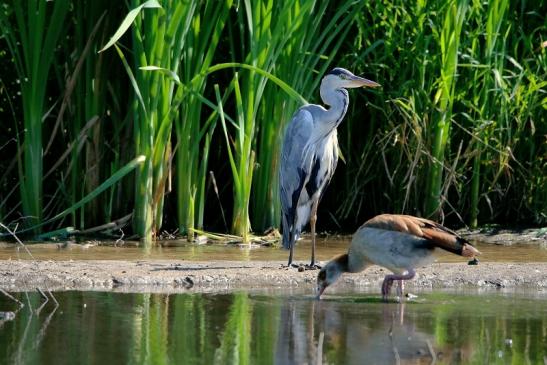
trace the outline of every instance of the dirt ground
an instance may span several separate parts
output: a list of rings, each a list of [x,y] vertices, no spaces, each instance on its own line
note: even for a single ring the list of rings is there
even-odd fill
[[[202,262],[155,260],[135,261],[96,260],[92,261],[46,261],[2,260],[0,264],[0,288],[9,291],[25,291],[39,288],[53,290],[108,290],[126,292],[180,292],[193,291],[198,292],[261,288],[307,288],[313,290],[318,270],[299,272],[296,268],[286,269],[281,262],[244,262],[224,261]],[[417,270],[418,276],[407,284],[407,288],[452,288],[529,289],[547,292],[547,263],[484,263],[474,266],[464,263],[436,263]],[[359,274],[345,274],[335,286],[341,288],[378,288],[388,270],[374,266]]]
[[[196,261],[148,259],[139,261],[129,260],[0,260],[0,289],[8,291],[26,291],[38,288],[53,290],[105,290],[125,292],[205,292],[244,289],[314,289],[318,270],[299,271],[295,268],[286,269],[283,261],[216,261],[200,262]],[[417,277],[407,283],[407,288],[450,288],[454,289],[473,288],[519,290],[536,290],[547,294],[547,262],[510,263],[506,262],[482,262],[475,266],[462,263],[436,263],[417,270]],[[466,238],[496,245],[531,244],[547,248],[547,229],[502,230],[493,228],[461,232]],[[335,286],[341,289],[363,288],[378,289],[388,270],[375,266],[361,273],[344,275]]]

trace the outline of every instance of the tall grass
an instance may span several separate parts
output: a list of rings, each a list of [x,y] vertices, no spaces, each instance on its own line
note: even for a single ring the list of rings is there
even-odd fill
[[[352,104],[368,102],[367,111],[355,107],[351,113],[359,115],[341,126],[341,147],[347,158],[343,179],[334,178],[335,190],[348,192],[336,215],[341,224],[356,223],[373,214],[387,211],[428,215],[435,211],[454,221],[474,225],[490,221],[514,222],[514,216],[534,222],[545,222],[545,211],[536,207],[546,200],[536,187],[545,183],[535,183],[530,171],[545,177],[544,113],[541,106],[546,84],[538,81],[545,76],[545,50],[538,47],[539,31],[545,27],[536,8],[526,4],[512,4],[501,1],[488,3],[469,2],[459,13],[455,2],[449,8],[441,2],[419,2],[411,4],[399,1],[386,1],[366,5],[358,18],[360,35],[353,43],[362,49],[357,55],[347,54],[346,60],[365,72],[371,73],[384,85],[382,93],[367,96]],[[466,19],[458,33],[458,14],[464,14]],[[530,164],[531,151],[537,155],[540,163]],[[516,186],[528,186],[532,189],[525,193]],[[367,143],[357,144],[356,133]]]
[[[470,53],[470,66],[475,68],[471,86],[478,91],[468,105],[473,124],[472,129],[475,140],[473,144],[474,150],[470,195],[470,217],[469,222],[471,227],[476,227],[478,223],[479,203],[481,188],[481,166],[483,162],[482,155],[486,146],[490,144],[489,138],[494,137],[489,135],[494,124],[498,124],[501,128],[507,128],[509,123],[508,106],[510,100],[507,87],[501,77],[504,73],[504,59],[506,40],[511,30],[509,26],[504,33],[500,34],[508,6],[508,1],[501,0],[489,2],[487,11],[488,15],[484,30],[480,23],[476,25],[476,31],[484,34],[485,42],[483,48],[479,43],[481,34],[477,34],[471,44]],[[495,150],[501,161],[507,161],[507,151],[503,148],[501,151]],[[476,3],[474,11],[484,11],[480,5]],[[506,139],[502,137],[500,142]]]
[[[55,154],[54,144],[61,143],[71,145],[66,180],[66,197],[69,205],[73,205],[84,196],[98,187],[103,178],[115,172],[121,165],[119,153],[109,164],[102,164],[101,159],[109,154],[102,149],[110,144],[106,141],[108,134],[105,125],[114,127],[114,136],[118,136],[124,123],[109,124],[107,113],[108,84],[113,85],[122,80],[109,80],[109,69],[105,63],[105,53],[98,54],[99,46],[105,43],[105,37],[110,34],[111,23],[106,15],[115,11],[110,2],[102,1],[83,1],[76,3],[71,13],[72,21],[79,21],[78,26],[72,26],[69,31],[71,43],[65,43],[66,53],[73,52],[72,62],[65,66],[70,75],[66,82],[62,103],[53,130],[48,138],[45,154],[51,156]],[[75,227],[84,228],[102,223],[105,215],[108,222],[112,217],[112,208],[109,197],[101,197],[87,206],[73,213],[70,220]],[[119,115],[119,108],[110,107],[110,115]],[[72,120],[67,126],[66,131],[60,131],[65,120]],[[83,182],[81,174],[82,170],[87,172]],[[120,146],[119,139],[110,146]]]
[[[233,1],[227,0],[212,2],[199,2],[189,30],[186,34],[182,56],[180,74],[181,81],[188,86],[188,94],[181,108],[180,116],[175,124],[177,140],[176,162],[177,210],[178,226],[181,232],[186,232],[191,240],[194,228],[203,229],[203,223],[205,207],[205,191],[209,152],[211,140],[216,124],[212,118],[204,119],[202,109],[203,102],[199,97],[205,90],[207,77],[206,71],[211,65],[220,41]]]
[[[151,242],[162,225],[164,197],[168,187],[168,178],[170,174],[172,154],[171,139],[172,124],[177,114],[182,92],[182,87],[174,88],[181,83],[177,74],[186,36],[190,28],[196,7],[195,1],[188,4],[175,1],[164,1],[161,7],[156,1],[148,1],[142,4],[134,0],[132,10],[124,20],[111,40],[102,50],[109,48],[131,25],[133,40],[135,73],[131,68],[120,48],[115,46],[132,81],[136,97],[133,103],[134,133],[136,154],[146,156],[146,161],[140,168],[136,177],[135,194],[134,228],[138,235],[146,242]]]
[[[23,123],[22,140],[19,140],[19,133],[16,134],[23,157],[18,160],[21,198],[24,214],[32,225],[40,222],[43,214],[43,188],[42,184],[43,174],[43,142],[42,127],[43,121],[46,116],[46,110],[52,108],[47,101],[47,91],[49,74],[54,62],[54,56],[58,41],[65,29],[65,21],[69,8],[69,0],[62,0],[51,2],[33,0],[23,4],[17,0],[3,7],[0,11],[0,29],[5,40],[13,60],[19,83],[21,88],[20,92],[23,112]]]
[[[119,3],[62,0],[7,2],[0,8],[1,61],[16,70],[0,70],[0,123],[6,132],[0,138],[1,152],[10,158],[2,160],[0,217],[15,227],[22,216],[30,228],[67,232],[109,222],[133,212],[133,232],[150,242],[162,229],[177,229],[191,239],[196,230],[219,229],[220,206],[232,208],[231,231],[247,240],[249,232],[280,226],[277,173],[283,129],[293,113],[302,103],[319,101],[318,84],[329,67],[340,66],[379,81],[384,87],[373,92],[352,91],[349,114],[338,130],[344,163],[340,164],[319,212],[322,227],[350,231],[363,220],[380,212],[403,212],[445,218],[473,226],[488,222],[547,221],[547,160],[545,94],[547,69],[543,1],[537,4],[499,0],[485,3],[460,0],[407,2],[402,0],[322,2],[308,0],[216,2],[156,0]],[[135,180],[121,178],[138,168]],[[212,190],[206,176],[214,176],[217,184]],[[106,45],[104,52],[97,53],[98,45]]]
[[[229,137],[226,124],[223,119],[223,127],[230,159],[230,164],[233,180],[233,209],[231,229],[233,233],[242,237],[247,242],[247,236],[251,229],[249,210],[252,184],[256,158],[256,139],[259,128],[259,108],[263,99],[264,92],[268,79],[264,74],[272,72],[287,40],[294,30],[290,20],[291,11],[300,5],[298,1],[276,2],[270,0],[254,1],[243,1],[244,11],[238,11],[237,24],[230,24],[230,46],[232,57],[241,57],[245,65],[249,65],[245,71],[235,73],[230,85],[234,92],[236,130],[232,147]],[[303,8],[308,9],[313,2],[304,2]],[[299,20],[303,15],[298,15]]]
[[[269,68],[291,86],[307,100],[318,100],[318,88],[320,81],[328,67],[333,67],[340,47],[344,44],[353,23],[353,14],[358,13],[363,2],[346,2],[334,7],[328,2],[305,1],[285,2],[283,25],[283,38],[275,38],[275,42],[268,40],[268,44],[277,45],[277,49],[268,48],[272,54]],[[257,167],[253,183],[252,208],[252,216],[255,230],[263,231],[271,227],[278,227],[280,223],[280,201],[278,187],[278,174],[281,140],[285,125],[289,122],[292,115],[300,105],[298,101],[291,98],[286,93],[280,93],[278,87],[270,83],[265,88],[258,112],[258,128],[256,144],[257,156]],[[274,35],[278,34],[274,28]]]
[[[468,0],[459,0],[449,2],[446,7],[443,26],[439,33],[439,40],[441,53],[440,66],[440,76],[438,82],[438,88],[435,98],[439,112],[434,114],[431,134],[433,139],[431,162],[428,184],[428,195],[425,202],[425,216],[437,216],[441,208],[443,173],[443,166],[445,159],[445,151],[448,143],[456,86],[456,75],[458,68],[458,54],[461,34],[468,6]]]

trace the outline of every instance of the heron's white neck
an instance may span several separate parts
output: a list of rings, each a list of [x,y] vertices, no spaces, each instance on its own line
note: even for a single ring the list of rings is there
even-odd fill
[[[330,106],[330,108],[326,110],[325,116],[322,121],[322,122],[330,124],[329,125],[332,129],[336,128],[342,121],[347,111],[349,104],[349,95],[347,90],[340,88],[336,89],[327,84],[321,83],[320,94],[323,101],[326,105]]]

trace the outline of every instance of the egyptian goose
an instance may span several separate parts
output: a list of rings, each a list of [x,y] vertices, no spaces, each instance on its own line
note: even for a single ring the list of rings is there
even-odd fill
[[[370,219],[361,226],[354,235],[347,254],[343,254],[334,258],[321,269],[317,277],[318,293],[318,299],[327,287],[337,281],[341,274],[346,272],[353,273],[361,272],[371,265],[379,265],[388,269],[394,273],[386,276],[382,284],[382,299],[387,300],[393,281],[398,281],[398,296],[402,297],[404,286],[404,280],[411,280],[415,275],[415,268],[430,263],[433,259],[432,252],[438,247],[458,255],[470,258],[481,253],[469,243],[469,242],[444,226],[429,220],[412,216],[383,214]]]

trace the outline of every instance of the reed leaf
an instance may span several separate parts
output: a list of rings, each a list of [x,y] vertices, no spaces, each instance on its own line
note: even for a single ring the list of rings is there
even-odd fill
[[[468,0],[457,0],[449,3],[446,7],[443,27],[440,32],[439,40],[441,52],[439,84],[434,103],[438,104],[439,112],[435,116],[431,133],[433,138],[432,158],[429,175],[428,196],[425,202],[425,214],[429,217],[438,215],[442,206],[442,188],[443,168],[445,157],[445,151],[448,141],[452,115],[452,108],[454,100],[454,94],[458,64],[458,52],[463,23],[468,6]]]
[[[45,113],[46,95],[50,71],[54,63],[54,53],[58,41],[65,30],[65,18],[69,9],[69,0],[61,0],[51,3],[38,0],[27,2],[26,6],[18,1],[7,4],[0,12],[0,30],[8,45],[9,50],[14,60],[17,76],[20,81],[24,123],[23,140],[18,143],[23,152],[22,158],[18,161],[19,167],[20,190],[23,209],[23,214],[29,218],[29,224],[34,226],[42,221],[43,191],[42,181],[43,177],[43,152],[42,119]]]

